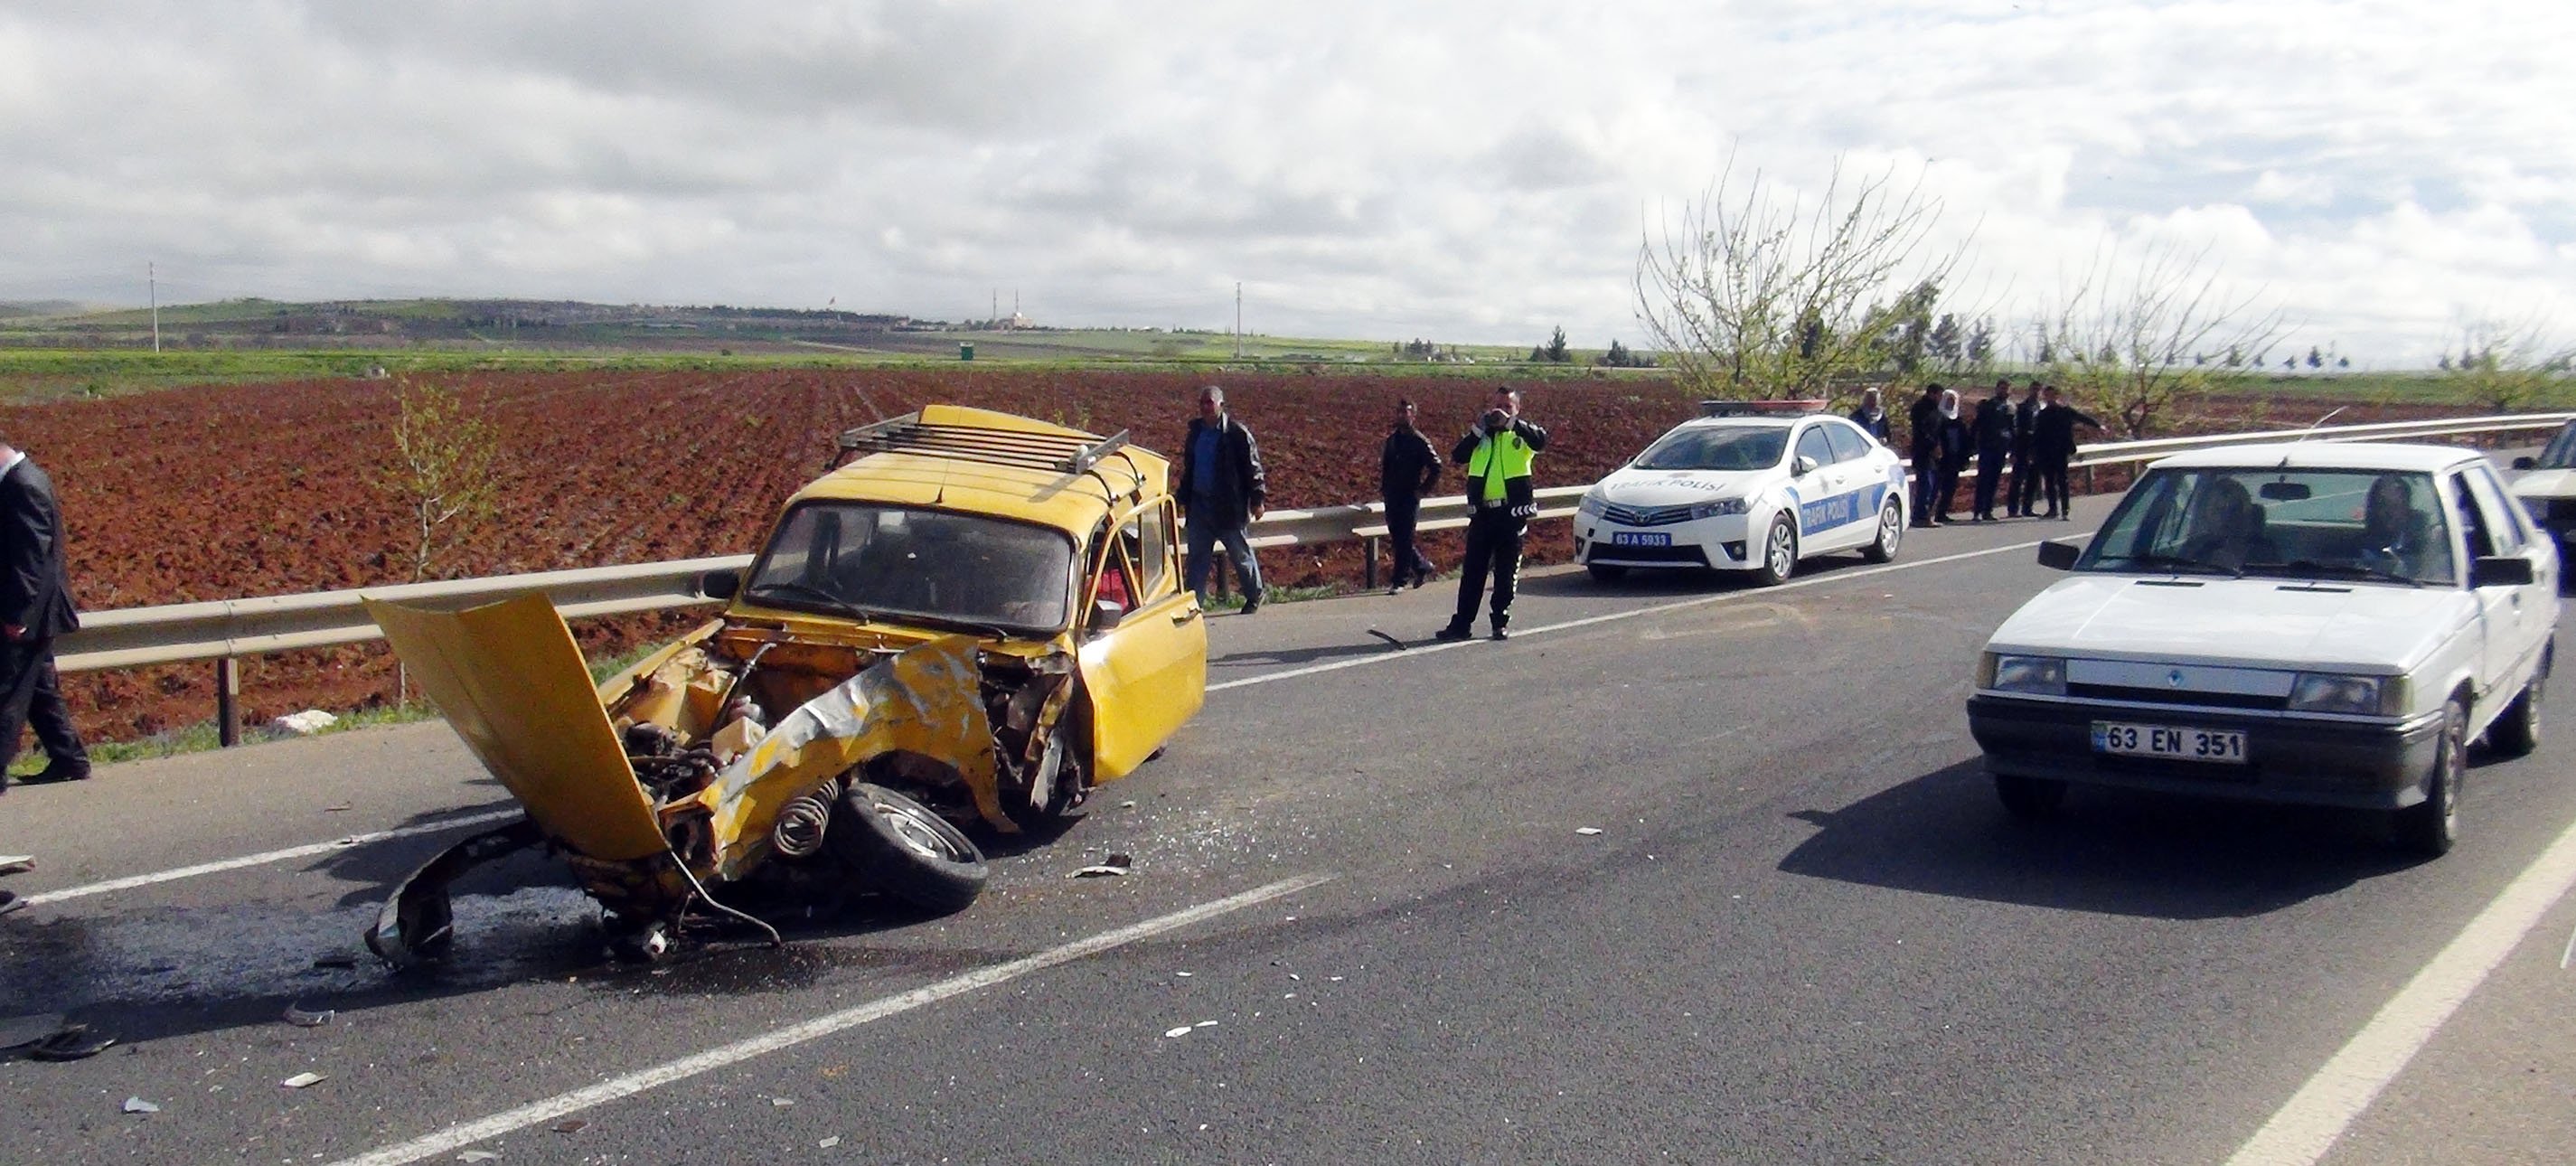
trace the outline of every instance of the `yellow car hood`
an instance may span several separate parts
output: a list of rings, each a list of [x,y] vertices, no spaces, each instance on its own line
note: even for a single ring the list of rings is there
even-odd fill
[[[484,766],[512,792],[546,836],[581,855],[606,862],[630,862],[666,853],[669,845],[621,747],[569,628],[544,593],[533,593],[461,611],[441,611],[370,599],[365,604],[416,681]]]

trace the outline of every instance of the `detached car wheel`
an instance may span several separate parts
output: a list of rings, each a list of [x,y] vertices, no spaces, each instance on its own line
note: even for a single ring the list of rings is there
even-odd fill
[[[1882,564],[1894,561],[1902,538],[1904,521],[1901,504],[1892,498],[1885,503],[1879,515],[1876,536],[1863,552],[1864,558],[1871,563]]]
[[[2055,816],[2065,800],[2068,788],[2065,781],[1995,773],[1993,778],[1999,800],[2012,817],[2027,821],[2043,820]]]
[[[2487,731],[2487,742],[2498,755],[2506,757],[2524,757],[2537,749],[2540,742],[2542,723],[2541,707],[2546,671],[2534,676]]]
[[[2457,817],[2461,783],[2466,771],[2466,708],[2456,700],[2446,706],[2444,724],[2424,802],[2395,812],[2396,839],[2405,849],[2430,857],[2439,857],[2450,850],[2458,838]]]
[[[1764,540],[1760,565],[1753,572],[1754,581],[1763,586],[1775,586],[1787,581],[1795,572],[1798,557],[1796,529],[1786,516],[1775,520]]]
[[[870,885],[924,910],[945,914],[962,910],[976,900],[989,878],[989,869],[979,849],[956,827],[920,803],[877,785],[851,781],[839,799],[840,814],[830,837],[846,839],[843,852]]]

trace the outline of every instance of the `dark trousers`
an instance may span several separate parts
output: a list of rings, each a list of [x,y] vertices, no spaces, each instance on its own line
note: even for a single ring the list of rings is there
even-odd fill
[[[61,695],[50,637],[41,640],[0,642],[0,774],[17,755],[25,727],[32,726],[45,753],[58,765],[86,765],[88,757]]]
[[[1937,455],[1927,449],[1917,449],[1912,457],[1910,469],[1914,520],[1917,524],[1929,522],[1940,514],[1946,503],[1936,503],[1936,487],[1940,474],[1937,464]]]
[[[1472,516],[1467,531],[1458,602],[1451,627],[1464,630],[1471,625],[1490,572],[1493,582],[1490,610],[1494,628],[1507,627],[1528,522],[1503,508],[1478,509]]]
[[[2071,501],[2068,478],[2069,455],[2039,455],[2039,474],[2050,517],[2070,513]]]
[[[2040,485],[2036,461],[2027,447],[2015,450],[2012,458],[2009,511],[2019,516],[2034,513]]]
[[[1400,586],[1409,579],[1418,584],[1429,580],[1436,573],[1433,564],[1418,550],[1415,539],[1420,501],[1416,496],[1389,496],[1384,499],[1391,547],[1392,562],[1390,584]]]
[[[1992,518],[2003,473],[2006,454],[2002,451],[1979,451],[1973,512],[1979,518]]]
[[[1946,521],[1951,517],[1950,510],[1953,505],[1958,481],[1963,467],[1944,464],[1937,470],[1933,488],[1933,509],[1929,512]]]

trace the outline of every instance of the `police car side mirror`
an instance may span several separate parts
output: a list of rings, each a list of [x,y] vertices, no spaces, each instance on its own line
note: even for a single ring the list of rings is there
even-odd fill
[[[2534,573],[2530,559],[2519,556],[2482,556],[2474,560],[2471,573],[2472,588],[2484,588],[2506,586],[2526,586],[2534,583]]]
[[[735,597],[740,590],[741,576],[737,571],[718,570],[705,573],[699,581],[699,593],[712,600],[728,601]]]
[[[2511,463],[2511,468],[2518,471],[2527,471],[2536,467],[2536,459],[2530,456],[2521,456],[2513,459]]]
[[[1797,476],[1804,476],[1817,470],[1819,463],[1813,456],[1801,455],[1793,461],[1793,474]]]
[[[2056,570],[2072,570],[2081,554],[2082,548],[2072,543],[2054,540],[2040,542],[2037,549],[2037,561],[2041,566]]]

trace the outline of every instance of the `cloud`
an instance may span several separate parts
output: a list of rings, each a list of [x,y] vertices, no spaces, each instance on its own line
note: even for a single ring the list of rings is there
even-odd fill
[[[1734,159],[1793,190],[1819,187],[1835,159],[1919,173],[1946,210],[1944,238],[1974,237],[1963,306],[2016,315],[2102,245],[2151,236],[2198,248],[2345,352],[2390,362],[2432,352],[2477,303],[2576,303],[2576,144],[2556,124],[2576,95],[2553,53],[2576,38],[2576,12],[2478,0],[2431,9],[2398,1],[1708,4],[1645,0],[1597,11],[1519,0],[1480,5],[1017,3],[772,3],[566,0],[402,5],[104,0],[0,11],[0,297],[135,301],[147,258],[180,296],[538,295],[628,301],[838,303],[935,316],[980,315],[994,286],[1017,287],[1045,322],[1215,324],[1230,319],[1233,283],[1245,282],[1248,322],[1267,332],[1529,343],[1561,323],[1580,344],[1635,337],[1629,277],[1638,244]]]

